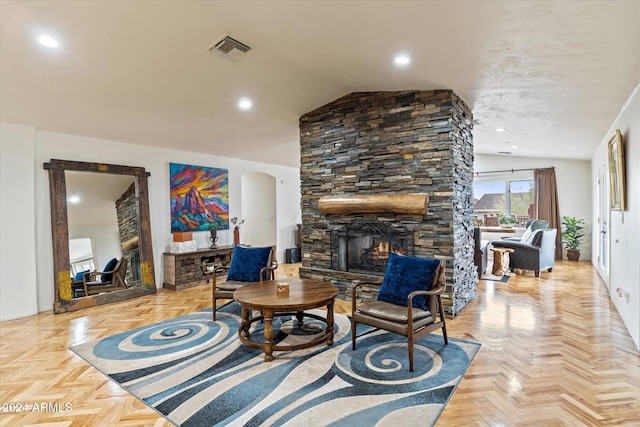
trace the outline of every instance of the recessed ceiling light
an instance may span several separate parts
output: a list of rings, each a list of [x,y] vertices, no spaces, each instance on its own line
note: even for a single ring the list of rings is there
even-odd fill
[[[70,196],[68,200],[70,202],[68,203],[77,204],[80,202],[80,197],[76,195],[77,196]]]
[[[405,55],[399,55],[395,57],[394,61],[396,65],[403,66],[409,65],[411,61],[411,59],[409,56]]]
[[[517,149],[520,148],[516,145],[512,145],[511,148],[513,149]]]
[[[59,45],[57,41],[53,38],[49,36],[43,35],[38,38],[39,43],[47,47],[52,47],[50,48],[56,47]]]
[[[506,132],[506,129],[504,128],[495,128],[495,130],[494,128],[495,132]]]
[[[246,110],[244,111],[251,109],[252,105],[252,101],[250,99],[246,98],[241,98],[238,103],[238,107],[242,110]]]

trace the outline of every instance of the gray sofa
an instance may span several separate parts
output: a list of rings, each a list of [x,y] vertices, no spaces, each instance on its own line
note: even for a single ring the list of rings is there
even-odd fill
[[[491,242],[492,246],[498,248],[510,248],[514,250],[510,255],[510,262],[509,266],[510,270],[516,269],[529,270],[533,270],[536,277],[539,277],[540,271],[545,270],[551,272],[555,264],[555,244],[557,229],[541,229],[534,232],[529,242],[521,242],[501,240],[495,240]]]
[[[525,229],[531,228],[531,232],[541,229],[548,229],[548,221],[544,220],[530,219],[525,223]],[[520,241],[523,239],[520,237],[502,237],[502,240],[513,241]]]
[[[480,278],[485,271],[487,267],[488,251],[488,241],[482,241],[482,233],[480,227],[475,226],[473,230],[474,248],[474,263],[477,269],[478,278]]]

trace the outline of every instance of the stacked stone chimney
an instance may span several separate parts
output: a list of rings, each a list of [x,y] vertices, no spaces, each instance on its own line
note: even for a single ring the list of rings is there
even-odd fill
[[[450,90],[374,92],[353,93],[340,98],[301,117],[302,260],[301,277],[315,278],[334,283],[340,289],[342,298],[350,299],[353,280],[381,280],[380,276],[331,270],[331,232],[358,218],[375,220],[412,230],[414,234],[414,255],[445,259],[447,289],[443,299],[446,313],[453,317],[476,295],[478,277],[473,262],[472,228],[473,224],[473,159],[472,114],[466,104]],[[354,215],[322,214],[318,207],[318,200],[324,195],[389,194],[404,194],[425,192],[428,196],[428,213],[424,215],[395,214],[391,213],[376,214],[366,213]],[[363,298],[375,298],[374,291]]]
[[[138,202],[135,192],[135,184],[132,184],[120,197],[116,202],[116,210],[119,230],[119,234],[123,255],[128,261],[128,265],[125,278],[126,282],[129,286],[136,286],[141,284],[140,269],[140,258],[138,246],[139,228]]]

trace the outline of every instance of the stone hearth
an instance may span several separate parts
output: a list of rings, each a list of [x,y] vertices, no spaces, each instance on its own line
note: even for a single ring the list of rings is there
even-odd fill
[[[377,222],[412,233],[413,253],[417,256],[445,259],[447,289],[444,296],[445,311],[450,316],[457,314],[476,294],[478,277],[473,262],[472,224],[473,216],[473,164],[472,115],[465,103],[450,90],[429,91],[375,92],[352,93],[302,116],[300,120],[301,142],[302,240],[302,265],[299,276],[333,282],[339,289],[343,298],[350,299],[353,280],[381,281],[383,272],[339,271],[332,255],[332,239],[354,221]],[[427,213],[377,210],[373,212],[339,213],[322,213],[318,205],[322,196],[399,195],[427,194]],[[374,291],[364,295],[363,299],[376,298]]]

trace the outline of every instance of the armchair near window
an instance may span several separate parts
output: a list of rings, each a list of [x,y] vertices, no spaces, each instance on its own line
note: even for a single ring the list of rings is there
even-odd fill
[[[501,240],[495,240],[491,242],[492,246],[498,248],[510,248],[514,250],[510,255],[510,269],[534,270],[535,277],[539,277],[540,271],[545,270],[551,272],[555,264],[555,244],[557,229],[541,229],[533,232],[529,238],[520,242]]]
[[[261,282],[264,280],[273,280],[275,277],[275,271],[278,265],[275,259],[275,247],[248,247],[237,245],[234,248],[230,267],[217,267],[214,271],[213,277],[214,282],[212,287],[213,319],[216,322],[217,302],[218,299],[233,299],[233,295],[234,291],[241,287],[250,283]],[[217,273],[228,270],[227,279],[221,283],[217,283]]]
[[[445,344],[448,343],[441,296],[445,288],[443,260],[409,257],[391,253],[383,282],[379,284],[366,282],[361,282],[352,287],[352,349],[356,350],[356,339],[381,329],[408,337],[409,370],[413,373],[414,367],[413,352],[414,340],[441,328]],[[357,305],[357,292],[359,288],[365,286],[381,286],[377,300]],[[356,332],[358,323],[374,327],[358,336]]]

